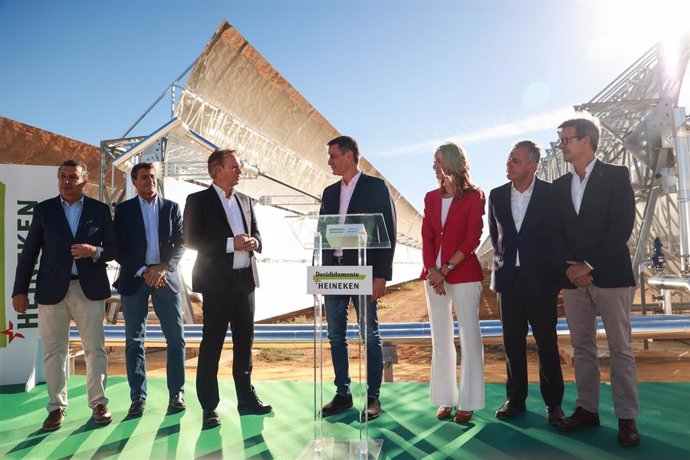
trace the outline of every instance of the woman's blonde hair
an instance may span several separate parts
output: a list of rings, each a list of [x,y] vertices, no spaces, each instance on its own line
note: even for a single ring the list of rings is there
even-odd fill
[[[463,148],[452,142],[446,142],[437,148],[441,153],[441,164],[444,172],[448,176],[455,186],[457,196],[462,197],[466,191],[478,190],[471,182],[469,171],[469,162]],[[440,181],[439,186],[443,186],[442,181]]]

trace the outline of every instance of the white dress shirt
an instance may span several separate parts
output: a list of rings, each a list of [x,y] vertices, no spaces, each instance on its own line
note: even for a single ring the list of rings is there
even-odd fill
[[[574,167],[571,163],[570,170],[572,176],[571,181],[571,194],[574,207],[577,214],[579,215],[581,205],[586,186],[591,175],[592,169],[597,159],[593,159],[585,168],[585,176],[583,180],[581,180]]]
[[[572,164],[570,165],[571,179],[571,196],[575,210],[578,215],[580,210],[583,196],[594,165],[596,161],[596,157],[585,167],[585,177],[581,180],[574,167]],[[586,261],[583,262],[592,270],[594,268]]]
[[[529,187],[523,192],[518,191],[511,182],[511,210],[516,230],[519,233],[526,214],[527,209],[533,192],[536,180],[534,177]],[[519,251],[517,249],[515,266],[520,267]]]
[[[239,205],[239,202],[234,190],[231,193],[229,199],[223,190],[214,183],[212,185],[216,191],[220,199],[231,229],[234,235],[247,234],[242,216],[242,211]],[[234,253],[233,264],[233,269],[240,269],[250,267],[250,256],[248,251],[239,251],[234,249],[234,238],[227,238],[226,249],[226,253]]]
[[[361,175],[361,170],[346,184],[343,179],[341,181],[341,185],[339,209],[339,223],[342,224],[345,222],[345,216],[347,212],[351,198],[355,189],[357,182]],[[335,257],[342,257],[343,253],[341,249],[336,249],[334,253]]]

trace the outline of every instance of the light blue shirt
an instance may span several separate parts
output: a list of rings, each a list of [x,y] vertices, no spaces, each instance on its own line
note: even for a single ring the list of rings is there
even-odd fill
[[[60,198],[65,216],[69,225],[73,238],[76,234],[76,232],[83,208],[84,195],[83,194],[79,200],[71,204],[67,202],[61,197]],[[73,260],[71,271],[72,275],[78,275],[76,264],[77,263]]]
[[[145,260],[146,265],[154,265],[160,263],[159,230],[159,203],[157,195],[149,203],[139,195],[138,198],[142,214],[145,230],[145,234],[147,245]],[[141,276],[143,272],[148,267],[144,266],[137,271],[137,276]]]
[[[67,202],[60,196],[62,207],[73,237],[75,237],[79,222],[83,210],[84,196],[83,194],[79,200],[71,204]],[[100,256],[102,251],[102,247],[96,247],[96,255],[91,259],[95,262]],[[73,261],[71,272],[72,275],[78,275],[76,264],[76,261]]]

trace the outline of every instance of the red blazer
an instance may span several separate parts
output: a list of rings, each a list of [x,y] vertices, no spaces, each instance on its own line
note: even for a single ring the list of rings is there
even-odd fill
[[[441,224],[442,194],[440,188],[427,193],[425,197],[425,206],[422,226],[423,258],[424,268],[420,277],[426,279],[428,269],[436,266],[436,258],[441,248],[441,263],[445,264],[458,249],[465,255],[465,259],[452,270],[446,277],[446,282],[453,284],[483,280],[483,273],[475,252],[479,245],[482,232],[485,203],[484,193],[479,190],[466,192],[462,198],[454,198],[449,209],[444,228]]]

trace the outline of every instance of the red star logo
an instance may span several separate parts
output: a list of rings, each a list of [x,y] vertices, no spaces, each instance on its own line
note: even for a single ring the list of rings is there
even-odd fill
[[[23,334],[13,332],[14,326],[12,321],[9,321],[9,328],[4,330],[0,331],[0,334],[4,334],[9,336],[9,343],[10,343],[16,338],[25,338]]]

